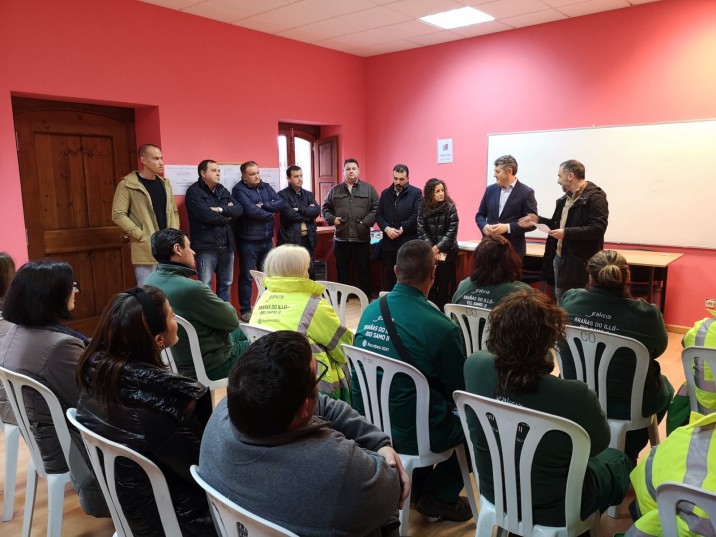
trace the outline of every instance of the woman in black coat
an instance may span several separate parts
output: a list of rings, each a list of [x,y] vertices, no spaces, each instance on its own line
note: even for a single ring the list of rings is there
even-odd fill
[[[81,393],[77,413],[78,421],[103,437],[125,445],[144,455],[157,464],[166,478],[183,536],[216,536],[205,494],[190,475],[189,466],[198,463],[201,437],[212,410],[210,395],[208,389],[192,379],[174,374],[161,361],[161,350],[178,342],[176,319],[165,294],[155,287],[143,286],[120,293],[113,297],[103,312],[91,343],[81,357],[77,370]],[[131,461],[118,459],[116,473],[119,500],[135,537],[164,536],[155,501],[145,473]]]
[[[442,310],[444,306],[450,299],[451,288],[455,288],[456,274],[456,259],[458,251],[457,235],[459,220],[456,207],[448,194],[445,182],[435,177],[427,181],[424,188],[423,199],[418,218],[418,237],[430,244],[434,253],[437,266],[435,280],[428,297],[432,301]]]

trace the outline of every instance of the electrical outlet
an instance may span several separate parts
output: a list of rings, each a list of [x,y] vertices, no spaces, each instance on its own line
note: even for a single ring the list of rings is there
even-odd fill
[[[716,299],[706,299],[705,303],[705,307],[711,309],[716,309]]]

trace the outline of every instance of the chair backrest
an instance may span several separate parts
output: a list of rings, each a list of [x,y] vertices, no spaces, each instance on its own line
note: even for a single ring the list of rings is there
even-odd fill
[[[27,414],[25,398],[29,396],[30,390],[38,393],[44,400],[49,410],[56,434],[66,461],[69,461],[70,439],[69,430],[58,398],[51,390],[37,380],[4,368],[0,366],[0,378],[3,382],[8,399],[10,403],[23,439],[30,452],[37,474],[46,479],[47,477],[41,453],[33,432],[31,422]]]
[[[569,325],[565,330],[567,343],[571,352],[577,379],[586,382],[590,388],[597,393],[602,409],[607,413],[607,372],[612,359],[617,350],[623,348],[631,349],[636,357],[635,373],[632,384],[630,410],[631,421],[635,423],[643,421],[642,427],[647,427],[651,421],[651,416],[646,417],[642,416],[642,405],[644,386],[650,359],[649,352],[643,344],[631,338],[590,329]],[[557,355],[560,371],[564,371],[562,357],[558,352]],[[597,368],[597,359],[602,348],[601,356]]]
[[[257,291],[257,298],[261,296],[266,289],[263,283],[265,277],[265,273],[258,270],[250,270],[250,273],[253,278],[256,285]]]
[[[663,482],[656,488],[656,499],[663,536],[679,536],[676,517],[678,513],[692,513],[694,504],[699,506],[702,510],[706,512],[710,520],[703,523],[712,525],[710,531],[700,528],[689,528],[695,533],[702,535],[714,535],[716,527],[716,492],[705,490],[688,484],[675,482]]]
[[[212,401],[214,390],[228,386],[228,378],[224,378],[216,380],[210,380],[207,375],[200,348],[198,336],[196,331],[192,324],[187,320],[179,315],[175,315],[176,321],[185,331],[188,337],[191,355],[197,378],[199,382],[210,389],[212,393]]]
[[[178,373],[178,369],[174,357],[170,348],[167,347],[162,350],[161,356],[162,362],[174,373]]]
[[[272,329],[262,325],[252,325],[248,323],[244,323],[240,323],[240,327],[250,343],[254,342],[261,337],[276,331]]]
[[[693,346],[682,349],[682,361],[690,403],[691,410],[704,414],[712,413],[715,409],[710,409],[699,404],[696,392],[697,387],[706,391],[712,392],[716,392],[716,387],[713,380],[707,382],[704,378],[707,366],[712,377],[716,379],[716,348],[712,348],[699,346]]]
[[[466,407],[470,408],[477,418],[486,438],[492,463],[492,471],[496,517],[496,524],[514,534],[529,535],[533,533],[531,474],[536,449],[543,436],[550,431],[561,431],[570,437],[573,446],[565,493],[565,517],[566,535],[576,535],[576,530],[584,525],[580,515],[583,483],[590,451],[590,438],[582,427],[567,419],[462,391],[454,391],[454,398],[475,468],[476,458],[467,418]]]
[[[369,299],[361,289],[350,285],[327,281],[316,281],[325,287],[325,291],[323,296],[331,305],[338,315],[341,322],[345,327],[346,323],[346,307],[350,296],[354,295],[358,297],[360,301],[360,311],[361,315],[369,303]]]
[[[198,465],[191,465],[190,470],[191,474],[195,480],[206,492],[214,521],[215,526],[221,537],[278,537],[283,536],[298,537],[297,535],[281,527],[246,510],[227,498],[212,487],[200,476]]]
[[[431,453],[429,437],[429,404],[430,396],[429,387],[426,377],[416,368],[404,362],[353,346],[343,344],[342,349],[354,369],[359,382],[365,415],[367,420],[392,438],[391,420],[389,408],[390,387],[396,374],[403,374],[411,378],[415,386],[416,396],[416,435],[418,446],[418,456],[424,457]]]
[[[457,320],[462,330],[466,351],[468,356],[473,353],[486,348],[485,345],[489,329],[489,323],[488,318],[490,313],[489,309],[472,306],[457,304],[445,304],[445,315],[450,318]]]
[[[90,458],[93,470],[97,478],[111,514],[117,535],[121,537],[132,537],[132,533],[119,501],[117,493],[115,475],[115,462],[117,458],[126,458],[137,464],[147,475],[151,483],[152,489],[164,531],[166,535],[182,535],[177,519],[167,483],[163,474],[156,464],[144,456],[123,445],[107,439],[92,431],[77,421],[75,408],[67,409],[67,417],[74,427],[79,430]],[[102,457],[98,456],[101,451]]]

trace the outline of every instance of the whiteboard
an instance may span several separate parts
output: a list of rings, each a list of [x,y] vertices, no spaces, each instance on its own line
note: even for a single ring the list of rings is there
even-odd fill
[[[540,216],[551,217],[555,208],[555,201],[564,194],[556,181],[559,163],[575,158],[586,166],[586,178],[606,191],[609,207],[609,222],[605,238],[609,242],[716,249],[716,120],[686,122],[499,134],[488,135],[487,184],[493,184],[494,160],[503,155],[512,154],[518,162],[518,178],[535,190]],[[545,234],[535,231],[528,235],[544,238]]]

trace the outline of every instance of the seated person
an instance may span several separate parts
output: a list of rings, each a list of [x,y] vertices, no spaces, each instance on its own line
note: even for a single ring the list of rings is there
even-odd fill
[[[212,410],[210,394],[207,388],[191,379],[177,375],[168,370],[161,360],[161,350],[178,342],[178,327],[171,307],[164,294],[157,288],[143,285],[115,295],[103,311],[93,338],[80,360],[77,369],[77,382],[82,390],[76,414],[78,421],[103,437],[131,448],[156,463],[166,479],[183,536],[216,536],[205,493],[190,475],[189,467],[198,462],[201,437]],[[125,459],[118,459],[116,473],[118,497],[134,537],[163,535],[163,528],[147,476],[136,464]]]
[[[678,428],[658,445],[653,447],[650,455],[641,460],[630,476],[635,492],[636,522],[626,533],[626,537],[660,537],[663,533],[660,523],[655,494],[656,488],[666,481],[683,482],[697,486],[712,493],[716,493],[716,485],[713,478],[716,473],[716,457],[711,451],[716,445],[713,441],[716,422],[716,412],[704,416],[692,411],[689,424]],[[712,524],[704,511],[688,502],[679,502],[677,506],[677,517],[678,537],[688,537],[714,534]]]
[[[279,331],[262,337],[252,344],[230,374],[227,395],[218,405],[209,421],[202,441],[200,455],[200,475],[217,491],[240,506],[297,534],[315,537],[344,536],[397,536],[399,523],[396,510],[409,494],[410,484],[399,458],[391,446],[389,437],[360,416],[345,402],[332,399],[318,393],[318,380],[326,370],[313,358],[309,342],[305,336],[291,331]]]
[[[3,317],[2,310],[2,302],[10,283],[15,273],[15,266],[14,261],[10,255],[4,252],[0,252],[0,345],[5,335],[12,325],[12,324]],[[11,424],[17,424],[16,420],[10,404],[7,398],[2,382],[0,382],[0,422]]]
[[[693,365],[695,389],[699,413],[708,414],[716,410],[716,393],[713,388],[714,384],[713,374],[708,365],[700,358],[696,358]],[[716,311],[708,310],[711,316],[698,321],[694,325],[683,337],[682,344],[684,348],[694,346],[716,348]],[[679,389],[670,404],[668,412],[666,425],[667,435],[678,427],[688,424],[691,411],[686,382]]]
[[[147,278],[145,283],[159,288],[165,293],[175,313],[189,321],[196,330],[207,375],[210,380],[226,378],[231,368],[248,345],[248,341],[240,329],[238,316],[233,306],[220,298],[205,284],[193,278],[197,275],[195,268],[195,253],[190,246],[190,240],[183,231],[171,228],[167,228],[154,233],[151,238],[152,254],[159,264],[156,271]],[[196,375],[187,336],[182,328],[180,340],[172,351],[179,373],[196,380]]]
[[[452,303],[491,309],[504,297],[515,290],[526,290],[531,287],[521,281],[522,264],[509,241],[503,235],[486,235],[478,245],[474,253],[470,276],[461,282],[452,298]]]
[[[410,364],[422,372],[430,385],[429,416],[430,447],[435,452],[441,452],[463,444],[465,439],[460,420],[456,413],[452,392],[464,389],[463,369],[465,357],[463,337],[460,328],[428,302],[426,298],[435,280],[436,269],[433,250],[426,241],[415,239],[403,244],[398,251],[395,269],[397,282],[392,291],[384,297],[389,312],[384,316],[381,311],[381,300],[370,303],[361,316],[356,336],[356,346]],[[416,487],[416,492],[411,500],[416,502],[416,509],[425,516],[453,521],[465,521],[471,519],[473,515],[467,498],[459,495],[464,485],[456,453],[431,469],[418,469],[413,475],[416,481],[424,478],[424,486]],[[415,384],[400,374],[390,388],[392,438],[399,453],[417,454]],[[363,405],[358,378],[352,383],[354,408],[362,413]],[[400,351],[384,320],[390,316],[404,349]]]
[[[492,311],[489,317],[490,329],[486,351],[479,351],[467,358],[464,369],[466,388],[469,392],[569,419],[584,428],[591,440],[590,457],[583,487],[582,516],[587,517],[597,509],[601,512],[622,501],[627,490],[629,473],[632,467],[627,457],[620,451],[609,448],[610,430],[596,394],[581,381],[565,380],[550,374],[554,367],[552,349],[563,336],[567,317],[547,296],[534,290],[515,292],[504,298]],[[533,514],[535,523],[552,526],[564,525],[564,500],[566,483],[572,452],[571,442],[559,433],[549,433],[541,442],[535,455],[532,474]],[[480,493],[494,504],[492,463],[486,438],[479,423],[473,419],[470,428],[475,454]]]
[[[0,366],[37,380],[48,388],[57,396],[63,412],[78,405],[79,393],[75,380],[77,363],[89,340],[64,324],[71,316],[79,289],[74,281],[72,268],[68,263],[50,260],[25,263],[18,271],[11,283],[3,302],[3,316],[11,324],[0,346]],[[71,439],[69,454],[69,471],[73,487],[78,492],[81,508],[88,514],[98,517],[109,517],[110,515],[80,434],[68,423]],[[26,409],[43,460],[45,471],[51,475],[68,472],[68,462],[64,455],[47,405],[38,393],[26,398]]]
[[[263,265],[265,276],[263,283],[267,290],[258,299],[254,307],[250,324],[263,326],[275,330],[290,330],[299,332],[307,336],[311,344],[314,357],[327,367],[328,371],[319,384],[319,393],[351,403],[350,391],[346,374],[347,370],[347,362],[340,345],[353,343],[353,333],[343,325],[331,305],[321,296],[325,289],[323,285],[309,279],[310,255],[305,248],[291,244],[286,244],[270,250]]]
[[[657,306],[640,299],[632,299],[628,290],[630,278],[629,266],[622,255],[612,250],[603,250],[594,255],[588,262],[589,282],[588,289],[571,289],[563,295],[561,305],[569,317],[569,324],[585,327],[632,338],[642,343],[647,349],[651,358],[645,382],[642,410],[644,416],[656,414],[660,422],[664,416],[674,391],[667,378],[660,374],[660,366],[656,360],[667,348],[668,336],[661,313]],[[631,390],[635,367],[635,358],[633,352],[627,349],[619,349],[615,355],[608,371],[607,386],[609,395],[607,413],[607,418],[630,419]],[[648,443],[648,429],[627,432],[625,450],[634,465],[640,451]],[[564,344],[560,347],[563,358],[563,378],[576,378],[570,349]]]

